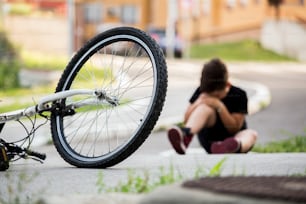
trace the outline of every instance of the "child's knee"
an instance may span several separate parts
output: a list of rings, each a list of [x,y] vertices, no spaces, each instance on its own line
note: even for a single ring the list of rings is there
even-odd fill
[[[254,142],[257,140],[258,136],[258,135],[257,131],[251,129],[247,130],[249,131],[249,133],[251,136]]]
[[[205,104],[201,104],[197,107],[204,113],[210,115],[215,115],[216,113],[216,111],[211,107]]]
[[[207,118],[205,126],[207,127],[211,127],[216,124],[217,115],[216,111],[211,107],[205,104],[201,104],[200,107],[201,105],[200,109],[201,108],[203,112],[204,113],[202,114],[207,116]]]
[[[246,139],[250,142],[255,143],[258,137],[258,133],[254,130],[250,129],[245,129],[247,130],[244,130],[237,134],[236,137],[237,139],[241,139],[245,138]]]

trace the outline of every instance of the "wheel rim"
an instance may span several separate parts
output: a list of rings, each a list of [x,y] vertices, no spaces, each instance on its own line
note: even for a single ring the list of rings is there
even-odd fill
[[[68,77],[62,89],[83,88],[84,80],[88,80],[87,86],[101,87],[112,96],[116,96],[122,105],[115,107],[107,107],[99,105],[93,110],[81,112],[71,117],[56,116],[56,127],[60,142],[65,151],[73,158],[85,162],[95,162],[109,158],[123,150],[128,143],[132,142],[140,131],[149,118],[156,97],[157,75],[157,69],[153,54],[147,45],[141,39],[128,35],[117,35],[105,39],[89,49],[76,63]],[[99,77],[95,75],[96,70],[89,71],[89,69],[96,69],[100,67],[105,71]],[[79,69],[80,65],[83,65],[78,75],[74,78],[74,73]],[[119,122],[120,128],[115,127]],[[80,75],[81,74],[80,82],[77,82]],[[66,101],[73,101],[73,98]],[[101,46],[105,44],[109,44],[106,46]],[[100,81],[102,76],[103,82]]]

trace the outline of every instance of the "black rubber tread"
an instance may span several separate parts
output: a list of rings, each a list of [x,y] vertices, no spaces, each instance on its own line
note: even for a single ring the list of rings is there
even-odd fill
[[[128,157],[139,148],[149,135],[154,127],[158,119],[163,107],[166,95],[168,79],[167,68],[166,62],[162,51],[160,48],[152,38],[144,32],[138,29],[129,27],[119,27],[107,31],[98,35],[85,44],[76,54],[71,60],[65,69],[60,79],[56,89],[56,92],[62,91],[64,85],[67,77],[71,72],[75,64],[90,48],[98,43],[105,38],[117,35],[124,34],[134,36],[142,40],[150,49],[154,57],[157,69],[157,75],[156,94],[153,100],[152,107],[141,128],[131,141],[124,146],[119,152],[111,157],[95,162],[83,162],[75,158],[74,158],[65,151],[60,142],[56,126],[56,115],[51,113],[51,131],[54,144],[58,152],[65,161],[72,165],[83,168],[106,168],[117,164]],[[73,74],[77,75],[77,72]]]

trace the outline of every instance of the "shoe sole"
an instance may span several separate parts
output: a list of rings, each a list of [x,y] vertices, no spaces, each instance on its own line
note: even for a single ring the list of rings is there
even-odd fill
[[[239,147],[239,143],[236,139],[232,138],[228,138],[223,141],[219,142],[214,142],[211,147],[211,152],[214,154],[234,153],[236,153],[238,151]]]
[[[185,154],[186,150],[184,146],[183,145],[183,135],[182,131],[178,128],[175,127],[168,130],[168,138],[171,144],[175,151],[179,154]]]

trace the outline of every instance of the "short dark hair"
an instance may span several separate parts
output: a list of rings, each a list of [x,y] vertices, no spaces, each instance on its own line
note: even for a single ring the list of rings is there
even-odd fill
[[[215,58],[204,64],[202,71],[200,87],[200,91],[210,93],[214,91],[223,90],[226,86],[228,79],[228,72],[226,66],[220,59],[216,58]]]

